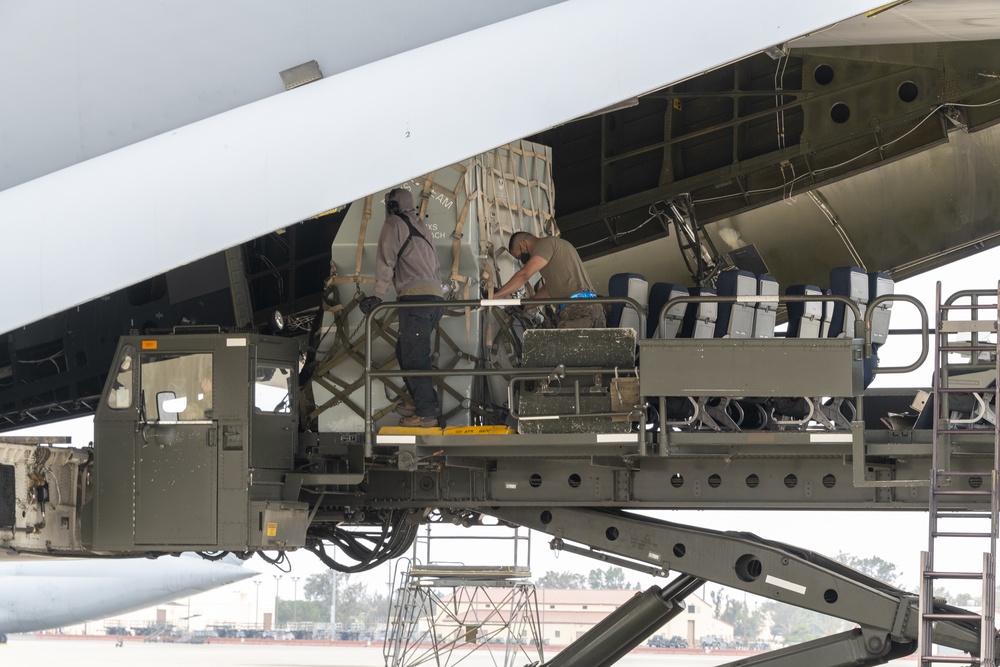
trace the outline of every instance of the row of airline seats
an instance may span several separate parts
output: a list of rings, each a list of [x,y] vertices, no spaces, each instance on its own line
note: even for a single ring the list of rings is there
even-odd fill
[[[853,333],[854,315],[843,302],[818,301],[788,303],[788,336],[804,338],[817,337],[837,337]],[[788,288],[786,294],[805,295],[821,297],[826,293],[848,297],[858,305],[861,315],[865,315],[868,303],[877,297],[894,294],[894,282],[887,274],[880,272],[865,273],[862,269],[855,267],[840,267],[832,270],[830,276],[830,290],[823,290],[813,285],[795,285]],[[891,306],[891,300],[878,305],[878,312],[872,318],[872,345],[882,345],[887,337]]]
[[[667,303],[673,299],[690,296],[778,296],[779,290],[776,279],[769,275],[755,276],[752,272],[733,269],[720,272],[716,288],[688,288],[677,284],[658,282],[649,287],[644,277],[635,273],[621,273],[613,275],[609,281],[609,295],[613,297],[628,297],[633,299],[648,311],[644,330],[640,331],[640,317],[634,308],[621,304],[613,304],[608,319],[608,327],[630,327],[637,331],[637,337],[655,338],[774,337],[777,304],[773,301],[765,302],[742,301],[734,303],[679,303],[672,307],[665,317],[661,327],[660,315]]]
[[[808,338],[852,336],[854,331],[854,314],[843,302],[825,301],[788,303],[788,337]],[[894,294],[894,280],[883,272],[866,273],[858,267],[838,267],[830,271],[830,290],[823,290],[813,285],[795,285],[788,288],[785,294],[794,295],[821,296],[825,294],[841,295],[851,299],[858,307],[862,317],[866,314],[868,304],[877,297]],[[874,378],[874,370],[878,364],[878,350],[887,338],[891,313],[892,301],[885,301],[877,306],[877,311],[871,317],[872,356],[865,360],[864,385],[868,386]]]
[[[842,301],[789,302],[787,337],[812,338],[854,336],[855,314]],[[836,267],[830,272],[830,288],[825,290],[813,285],[794,285],[785,290],[788,295],[812,296],[839,295],[847,298],[856,304],[862,317],[866,314],[869,305],[876,297],[894,294],[894,282],[887,274],[880,272],[867,273],[858,267]],[[814,420],[831,429],[848,429],[856,414],[855,405],[845,397],[801,397],[797,399],[776,399],[771,402],[775,418],[804,424]],[[863,361],[863,387],[868,387],[873,380],[878,362],[878,349],[887,339],[892,301],[886,301],[876,306],[877,310],[871,317],[872,355]]]
[[[617,274],[609,280],[609,295],[614,296],[628,296],[647,309],[646,329],[640,333],[640,318],[633,308],[620,304],[612,306],[607,326],[632,327],[640,338],[729,338],[774,337],[777,301],[755,301],[756,296],[776,297],[779,293],[777,280],[768,274],[757,276],[748,271],[734,269],[721,272],[716,281],[716,287],[689,288],[671,283],[655,283],[646,293],[647,282],[641,275],[632,273]],[[755,428],[762,427],[766,420],[764,409],[751,401],[745,402],[709,396],[695,399],[668,399],[668,415],[663,416],[664,422],[678,425],[700,423],[716,430],[738,430],[745,419],[747,410],[752,411]],[[734,302],[682,302],[674,305],[661,317],[667,304],[672,300],[683,297],[716,295],[748,298]]]
[[[777,300],[757,301],[756,297],[777,297],[780,288],[774,277],[733,269],[719,273],[715,288],[689,288],[667,283],[656,283],[650,288],[642,275],[631,273],[615,274],[608,283],[610,296],[628,296],[650,314],[644,323],[642,313],[625,304],[613,304],[608,319],[609,329],[599,334],[574,330],[528,330],[524,334],[522,364],[540,368],[597,364],[605,367],[626,368],[635,360],[636,340],[641,337],[680,338],[774,338]],[[617,375],[611,385],[583,376],[528,382],[519,391],[518,413],[520,433],[567,432],[625,432],[632,427],[629,420],[618,421],[610,414],[626,412],[640,402],[636,380],[634,400],[624,401],[622,387],[629,387]],[[823,402],[821,398],[795,397],[790,399],[666,396],[665,413],[654,418],[663,426],[735,430],[808,425],[814,419],[833,429],[851,420],[829,416],[840,410],[841,402]],[[823,300],[824,291],[812,286],[795,286],[788,291],[818,296],[818,301],[790,306],[790,335],[801,337],[834,336],[853,331],[844,304]],[[892,292],[892,280],[883,274],[866,274],[861,270],[848,267],[831,272],[831,292],[851,297],[863,310],[871,297]],[[683,302],[671,307],[660,327],[660,314],[670,300],[684,296],[714,295],[738,297],[732,302]],[[872,340],[883,343],[888,328],[888,310],[879,320]]]
[[[631,327],[641,337],[653,338],[774,337],[777,306],[776,301],[755,301],[750,298],[724,303],[692,302],[676,304],[661,318],[664,307],[673,299],[686,296],[712,295],[746,297],[762,296],[773,297],[779,295],[779,285],[774,277],[766,274],[757,276],[748,271],[732,269],[719,273],[715,288],[689,288],[669,283],[656,283],[647,291],[647,282],[640,274],[628,273],[616,274],[609,282],[609,295],[628,296],[646,308],[649,313],[644,331],[640,331],[640,318],[633,308],[615,303],[608,320],[608,327]],[[777,424],[769,415],[804,426],[815,419],[828,428],[849,428],[854,406],[844,398],[798,397],[785,400],[747,399],[735,402],[724,399],[701,398],[697,402],[701,414],[714,417],[717,425],[736,429],[743,420],[744,411],[751,408],[755,416],[751,429]],[[810,338],[854,335],[854,314],[842,301],[788,302],[788,337]],[[785,290],[788,295],[842,295],[853,301],[864,317],[868,303],[876,297],[893,293],[894,283],[888,275],[880,272],[867,273],[856,267],[839,267],[831,270],[829,291],[810,285],[794,285]],[[868,386],[874,377],[874,369],[878,363],[877,351],[887,338],[892,302],[883,302],[872,318],[872,356],[864,362],[864,387]]]
[[[734,269],[720,272],[715,288],[691,288],[669,283],[654,283],[650,288],[644,277],[635,273],[614,274],[609,281],[609,296],[629,296],[648,310],[645,331],[640,331],[640,317],[633,307],[613,303],[608,320],[608,327],[630,327],[636,330],[637,336],[651,338],[774,337],[777,305],[774,301],[754,302],[750,300],[725,303],[678,303],[666,314],[662,328],[660,314],[669,300],[691,295],[753,297],[779,295],[779,287],[775,278],[767,274],[756,276],[748,271]],[[813,338],[853,335],[854,313],[840,301],[818,301],[788,303],[788,337]],[[883,272],[866,273],[858,267],[837,267],[830,272],[830,288],[825,290],[813,285],[793,285],[786,290],[787,295],[814,295],[818,297],[828,294],[844,296],[856,302],[863,317],[869,302],[877,297],[893,293],[894,281]],[[892,302],[883,302],[872,319],[872,342],[875,349],[886,341]]]

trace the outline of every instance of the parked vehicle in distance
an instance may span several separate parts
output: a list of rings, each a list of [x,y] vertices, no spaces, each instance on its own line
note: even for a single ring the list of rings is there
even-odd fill
[[[699,647],[710,649],[729,649],[731,644],[722,638],[713,636],[706,636],[699,639]]]
[[[655,635],[648,640],[647,645],[651,647],[662,648],[688,648],[688,643],[684,638],[676,635],[670,638],[667,638],[661,635]]]

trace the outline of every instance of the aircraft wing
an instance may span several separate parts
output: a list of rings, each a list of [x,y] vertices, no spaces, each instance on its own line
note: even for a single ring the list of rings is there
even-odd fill
[[[129,612],[204,592],[254,576],[257,572],[226,561],[207,561],[193,554],[153,559],[62,560],[0,561],[0,586],[3,590],[3,602],[0,606],[0,635],[18,632],[31,632],[78,624]]]

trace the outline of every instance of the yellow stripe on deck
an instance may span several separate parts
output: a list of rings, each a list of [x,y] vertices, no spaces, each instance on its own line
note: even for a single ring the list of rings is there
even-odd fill
[[[378,430],[378,435],[441,435],[443,430],[439,427],[430,428],[424,427],[390,426],[383,426]]]
[[[509,435],[517,432],[505,425],[488,425],[486,426],[458,426],[446,427],[444,430],[444,435]]]
[[[379,429],[378,435],[494,435],[507,435],[516,434],[514,430],[504,425],[491,425],[487,426],[454,426],[443,429],[436,427],[432,428],[397,426],[384,426]]]

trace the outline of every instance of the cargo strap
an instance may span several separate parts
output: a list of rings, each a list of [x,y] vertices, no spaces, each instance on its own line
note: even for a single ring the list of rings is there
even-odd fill
[[[434,177],[437,171],[431,172],[425,177],[424,182],[420,196],[421,200],[419,213],[422,219],[426,219],[427,212],[427,208],[432,190],[434,185]]]
[[[408,236],[397,253],[397,263],[402,256],[404,251],[412,240],[414,238],[418,238],[424,240],[434,251],[434,245],[422,234],[419,231],[409,219],[408,215],[405,212],[401,212],[395,215],[403,220],[409,230]]]

